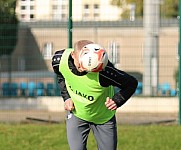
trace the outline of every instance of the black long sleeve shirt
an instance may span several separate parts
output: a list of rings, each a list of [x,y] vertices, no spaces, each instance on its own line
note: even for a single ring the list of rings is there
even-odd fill
[[[114,67],[112,63],[109,60],[108,63],[104,70],[100,72],[99,73],[99,81],[101,86],[106,87],[111,86],[111,85],[118,88],[119,89],[115,94],[112,99],[113,100],[114,100],[117,106],[118,107],[122,106],[134,93],[137,87],[138,81],[132,76],[123,71],[120,70]],[[70,96],[67,90],[65,82],[65,78],[63,76],[59,71],[59,65],[61,58],[62,55],[65,50],[59,50],[61,51],[56,51],[53,57],[52,58],[52,66],[54,70],[55,73],[57,74],[59,86],[60,86],[61,94],[64,100],[65,101],[70,98]],[[72,58],[70,54],[70,56],[68,62],[70,70],[75,74],[81,76],[86,74],[88,72],[79,72],[76,68],[75,66]]]

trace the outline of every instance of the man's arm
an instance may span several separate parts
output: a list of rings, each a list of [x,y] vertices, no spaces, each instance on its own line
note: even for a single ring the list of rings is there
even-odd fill
[[[60,87],[61,93],[62,96],[64,101],[65,101],[70,98],[70,96],[68,92],[65,84],[65,80],[63,76],[59,70],[59,66],[62,55],[64,51],[65,50],[59,50],[58,52],[57,50],[52,58],[52,65],[53,69],[57,76],[58,82]]]
[[[134,93],[137,87],[138,81],[132,76],[123,71],[119,70],[120,69],[115,68],[111,62],[109,62],[105,69],[105,70],[100,72],[100,76],[99,81],[100,79],[100,84],[105,87],[110,86],[110,85],[118,87],[120,90],[113,96],[112,100],[116,103],[117,107],[121,107]]]
[[[63,75],[62,77],[59,75],[57,75],[59,85],[61,93],[61,95],[64,101],[68,100],[69,98],[70,100],[70,96],[67,90],[64,78],[63,79]]]

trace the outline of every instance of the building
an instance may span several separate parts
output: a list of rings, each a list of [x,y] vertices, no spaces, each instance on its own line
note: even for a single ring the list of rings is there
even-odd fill
[[[18,0],[17,3],[17,7],[16,11],[19,19],[21,21],[29,22],[30,21],[42,21],[40,20],[46,21],[44,20],[51,21],[66,21],[68,17],[68,9],[69,7],[68,0],[43,0],[43,3],[42,0]],[[120,17],[121,9],[115,6],[112,6],[110,3],[111,0],[91,0],[93,1],[87,0],[73,0],[72,3],[72,13],[73,21],[91,21],[95,20],[104,21],[111,21],[120,20]]]

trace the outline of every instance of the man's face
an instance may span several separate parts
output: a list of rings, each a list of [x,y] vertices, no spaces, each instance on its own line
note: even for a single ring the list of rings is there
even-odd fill
[[[82,49],[85,45],[93,43],[92,41],[84,40],[80,40],[82,41],[78,41],[78,42],[74,44],[74,50],[71,54],[71,55],[74,60],[74,64],[79,72],[83,72],[86,70],[84,69],[81,67],[80,66],[79,59],[79,55]]]
[[[78,71],[81,72],[86,71],[84,70],[80,67],[79,59],[79,55],[80,51],[73,51],[71,54],[71,55],[74,60],[74,64]]]

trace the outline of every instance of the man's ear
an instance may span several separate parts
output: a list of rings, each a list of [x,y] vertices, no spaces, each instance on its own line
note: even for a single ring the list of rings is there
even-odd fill
[[[75,56],[74,52],[71,52],[71,55],[74,60]]]

